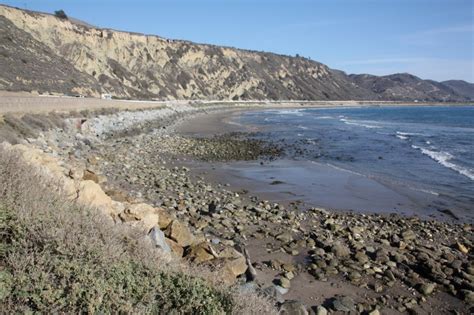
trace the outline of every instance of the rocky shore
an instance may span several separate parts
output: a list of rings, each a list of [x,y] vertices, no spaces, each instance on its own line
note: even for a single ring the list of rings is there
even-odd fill
[[[376,314],[407,313],[447,313],[468,314],[474,310],[474,274],[472,225],[453,224],[396,215],[337,213],[317,208],[301,208],[297,202],[286,206],[265,200],[246,191],[238,191],[224,184],[206,181],[181,163],[182,159],[212,162],[234,160],[259,160],[267,162],[278,157],[285,150],[277,145],[257,140],[247,133],[230,133],[213,137],[197,138],[178,134],[173,126],[178,122],[192,123],[193,114],[208,115],[224,107],[219,105],[205,108],[189,106],[132,112],[119,112],[87,119],[73,118],[66,120],[66,128],[47,131],[35,139],[28,139],[28,145],[57,160],[70,179],[99,186],[107,201],[108,212],[116,224],[141,225],[156,245],[164,251],[198,264],[206,264],[219,271],[224,281],[235,284],[240,290],[268,296],[278,304],[283,314],[295,314],[344,312]]]

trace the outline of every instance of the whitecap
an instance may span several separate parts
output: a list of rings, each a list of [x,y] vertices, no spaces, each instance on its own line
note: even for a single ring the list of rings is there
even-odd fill
[[[359,126],[371,129],[377,128],[381,128],[381,126],[369,125],[371,124],[364,123],[364,121],[359,121],[349,120],[347,119],[343,118],[339,120],[341,121],[348,125],[352,125]]]
[[[449,161],[455,157],[448,152],[440,151],[435,151],[424,148],[418,146],[412,145],[412,148],[420,150],[421,152],[437,162],[442,165],[459,173],[460,174],[465,176],[474,181],[474,172],[472,169],[468,169],[451,162]]]
[[[400,135],[396,135],[396,137],[402,140],[406,140],[409,138],[406,136]]]
[[[294,115],[301,116],[303,115],[302,111],[305,109],[281,109],[283,110],[278,110],[274,113],[281,115]]]
[[[405,132],[397,131],[395,132],[399,135],[408,136],[415,136],[420,135],[418,136],[423,136],[423,134],[419,133],[415,133]]]

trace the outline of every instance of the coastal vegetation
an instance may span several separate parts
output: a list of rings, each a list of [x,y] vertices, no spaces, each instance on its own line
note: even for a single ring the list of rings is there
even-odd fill
[[[132,229],[116,226],[95,210],[72,203],[61,196],[61,187],[53,181],[47,179],[30,166],[24,163],[18,156],[0,149],[0,233],[1,237],[0,252],[0,303],[2,312],[9,313],[39,312],[80,313],[168,313],[174,310],[184,313],[215,314],[220,313],[249,313],[255,310],[265,313],[272,309],[266,300],[253,296],[242,297],[231,288],[218,284],[217,277],[208,270],[163,259],[157,251],[146,244],[141,233]]]

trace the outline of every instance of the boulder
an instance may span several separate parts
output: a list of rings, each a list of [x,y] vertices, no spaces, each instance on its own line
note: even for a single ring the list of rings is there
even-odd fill
[[[286,294],[287,292],[287,290],[282,288],[278,286],[280,288],[285,292],[283,293],[281,293],[277,286],[272,285],[264,289],[263,290],[262,292],[264,296],[277,302],[278,302],[282,303],[284,300],[282,296],[282,294]]]
[[[119,218],[124,222],[135,222],[142,227],[147,230],[151,229],[157,225],[159,221],[159,216],[158,212],[155,208],[150,205],[143,203],[137,203],[139,204],[134,204],[126,206],[125,210],[119,214]]]
[[[436,287],[436,284],[434,283],[425,283],[421,285],[419,289],[420,292],[425,295],[429,295],[433,292]]]
[[[343,312],[355,312],[356,310],[356,305],[353,299],[349,297],[345,296],[339,296],[341,297],[336,297],[333,301],[332,305],[334,310],[336,311]]]
[[[157,210],[159,214],[159,220],[158,224],[160,228],[161,229],[163,230],[167,228],[169,225],[175,218],[164,209],[162,208],[157,208]]]
[[[280,308],[280,314],[283,315],[308,315],[309,313],[306,307],[302,302],[294,300],[290,300],[283,302]]]
[[[212,260],[212,259],[217,258],[212,254],[216,252],[212,249],[210,244],[206,242],[201,242],[201,243],[190,246],[187,250],[185,256],[189,259],[193,261],[193,262],[200,263]]]
[[[339,258],[344,258],[349,256],[350,254],[351,253],[349,248],[345,245],[339,242],[336,242],[331,248],[331,252],[334,253],[335,256]]]
[[[165,238],[165,242],[168,244],[171,249],[172,252],[179,258],[183,257],[184,251],[184,250],[179,244],[172,240],[168,238]]]
[[[324,306],[320,305],[316,307],[316,312],[315,310],[316,315],[327,315],[328,313],[327,309]]]
[[[79,186],[77,192],[77,199],[76,199],[79,204],[101,209],[110,214],[112,210],[112,199],[108,196],[105,193],[98,184],[89,180],[79,182]]]
[[[229,284],[234,283],[237,277],[245,273],[248,267],[245,258],[242,254],[239,258],[220,258],[215,260],[219,265],[218,270],[219,268],[218,274],[220,274],[224,282]]]
[[[154,246],[161,249],[166,252],[170,253],[171,252],[171,248],[170,247],[166,242],[164,233],[157,227],[155,226],[150,230],[149,235],[152,241]]]
[[[409,230],[404,230],[401,234],[402,237],[404,241],[410,241],[416,239],[416,235],[413,230],[407,229]]]
[[[288,243],[292,241],[293,239],[291,233],[285,232],[276,236],[275,238],[280,241],[284,243]]]
[[[463,297],[465,302],[471,305],[474,305],[474,291],[468,290],[461,290]]]
[[[459,242],[456,243],[456,248],[461,252],[464,254],[468,254],[469,253],[469,249],[463,244]]]
[[[281,277],[278,281],[280,286],[284,288],[285,288],[289,289],[291,286],[290,280],[289,279],[285,277]]]
[[[183,224],[177,220],[173,220],[169,225],[166,230],[166,235],[171,239],[175,241],[179,246],[184,247],[191,245],[194,241],[194,237],[189,230],[188,227]]]
[[[220,259],[221,258],[229,258],[231,259],[243,257],[243,255],[234,248],[232,247],[226,247],[220,251],[218,255]]]
[[[84,170],[82,178],[84,180],[91,180],[95,182],[95,183],[99,183],[99,179],[98,175],[94,172],[88,169]]]

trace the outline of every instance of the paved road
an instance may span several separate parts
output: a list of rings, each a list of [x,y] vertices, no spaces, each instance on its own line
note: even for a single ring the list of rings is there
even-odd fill
[[[0,95],[0,114],[11,113],[41,113],[55,111],[66,111],[95,110],[105,108],[133,109],[152,108],[157,108],[165,106],[166,102],[151,102],[111,100],[106,100],[90,98],[58,97],[28,96]]]

